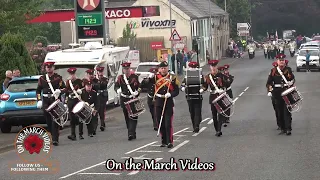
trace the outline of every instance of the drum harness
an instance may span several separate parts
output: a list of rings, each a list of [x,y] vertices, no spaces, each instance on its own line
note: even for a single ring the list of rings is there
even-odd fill
[[[80,96],[76,91],[72,83],[72,80],[69,80],[69,84],[71,89],[75,95],[78,100],[81,101],[82,101]],[[88,122],[87,122],[84,120],[80,118],[79,119],[80,122],[85,124],[89,124],[91,121],[91,117],[90,117]],[[94,104],[90,105],[89,103],[85,102],[83,103],[87,104],[92,110],[93,112],[94,110]]]
[[[225,117],[231,117],[234,113],[234,104],[235,104],[233,100],[226,94],[226,91],[225,91],[221,94],[225,94],[230,101],[231,101],[232,105],[230,108],[230,115],[228,115],[223,111],[222,110],[221,115],[223,115]],[[214,81],[211,74],[209,76],[210,80],[213,85],[215,89],[216,90],[212,93],[217,93],[217,92],[219,89],[215,82]],[[219,97],[218,95],[217,99]],[[232,107],[232,111],[231,109]]]
[[[53,119],[59,126],[63,127],[66,123],[68,120],[68,109],[65,105],[64,107],[66,108],[66,113],[63,115],[58,119],[57,119],[52,115],[51,115]],[[55,91],[53,87],[50,79],[48,74],[46,74],[46,80],[52,93],[56,92]],[[58,100],[59,95],[55,94],[53,95],[55,98],[55,100]],[[60,122],[58,121],[59,119],[60,121]]]

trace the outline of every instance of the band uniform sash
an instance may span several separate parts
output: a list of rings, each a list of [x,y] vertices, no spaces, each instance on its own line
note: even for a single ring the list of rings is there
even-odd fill
[[[170,89],[169,90],[173,91],[173,85],[170,83],[171,82],[166,79],[171,76],[170,75],[168,72],[168,75],[164,76],[166,77],[162,77],[159,73],[157,76],[159,79],[156,81],[155,86],[155,94],[157,94],[160,89],[165,86],[166,86]]]

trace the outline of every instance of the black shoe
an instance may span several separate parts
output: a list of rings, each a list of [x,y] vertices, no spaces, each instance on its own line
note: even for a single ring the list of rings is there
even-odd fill
[[[154,127],[154,131],[158,131],[158,128]]]
[[[199,127],[195,128],[193,132],[195,133],[199,133]]]
[[[59,144],[59,142],[57,141],[53,141],[53,145],[56,146],[60,145]]]
[[[79,139],[83,139],[85,138],[81,135],[79,135]]]
[[[286,133],[284,130],[280,130],[282,131],[278,134],[281,135],[282,135]]]
[[[96,135],[96,132],[93,132],[93,135]]]
[[[220,137],[222,134],[222,132],[217,132],[215,135],[215,136]]]
[[[102,125],[100,128],[101,131],[104,131],[105,129],[104,125],[103,127]]]
[[[163,143],[159,146],[162,147],[166,147],[168,145]]]
[[[230,123],[230,119],[228,119],[227,118],[226,123]]]
[[[73,141],[76,141],[76,136],[74,135],[69,135],[68,138],[69,139]]]
[[[291,131],[287,131],[286,134],[288,136],[290,136],[292,134]]]
[[[128,138],[129,142],[130,141],[134,139],[134,136],[133,135],[129,135]]]
[[[222,126],[227,127],[228,125],[226,123]]]
[[[170,142],[167,146],[167,148],[172,148],[173,146],[172,142],[171,144]]]
[[[89,134],[89,137],[94,137],[94,135],[93,134]]]
[[[61,126],[58,128],[61,130],[63,130],[63,127]]]

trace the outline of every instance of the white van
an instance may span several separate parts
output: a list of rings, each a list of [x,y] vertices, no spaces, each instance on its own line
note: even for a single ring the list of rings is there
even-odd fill
[[[113,103],[118,104],[119,102],[119,98],[117,94],[114,90],[114,83],[116,82],[118,75],[122,74],[122,68],[121,64],[123,60],[127,59],[128,54],[130,47],[116,47],[108,45],[103,47],[101,44],[94,42],[89,42],[83,47],[53,52],[51,52],[46,55],[45,62],[55,62],[55,72],[62,76],[64,78],[65,82],[69,76],[67,69],[71,67],[76,67],[77,71],[76,73],[77,77],[81,79],[85,77],[86,73],[84,72],[88,69],[94,69],[98,66],[105,67],[105,76],[109,77],[108,92],[108,96],[109,98],[107,104]],[[97,73],[95,70],[95,74]]]

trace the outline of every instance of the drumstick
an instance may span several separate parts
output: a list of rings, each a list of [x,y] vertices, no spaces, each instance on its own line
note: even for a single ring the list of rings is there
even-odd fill
[[[165,98],[164,105],[163,107],[161,116],[159,126],[158,128],[157,137],[159,136],[160,130],[162,124],[163,116],[165,109],[167,101],[167,98]],[[170,80],[169,85],[167,91],[167,93],[169,93],[169,89],[171,88],[169,88],[171,84],[172,78],[171,80],[172,76],[170,74]]]

